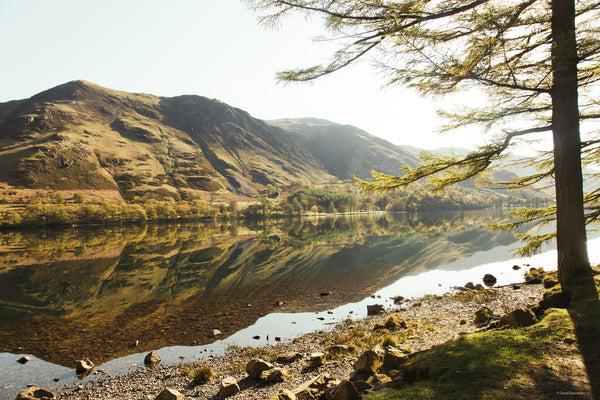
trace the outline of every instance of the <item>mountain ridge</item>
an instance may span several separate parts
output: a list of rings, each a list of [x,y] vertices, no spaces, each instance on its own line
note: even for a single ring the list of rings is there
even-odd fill
[[[13,187],[48,189],[118,189],[126,199],[149,191],[163,195],[202,191],[214,192],[223,191],[244,194],[254,194],[268,185],[286,184],[298,180],[314,183],[332,178],[314,158],[289,134],[222,102],[199,96],[162,97],[144,94],[135,94],[108,89],[83,81],[72,81],[37,94],[27,99],[0,104],[0,164],[4,172],[0,173],[0,180]]]
[[[287,118],[267,121],[294,133],[301,137],[305,145],[323,164],[331,174],[341,179],[347,179],[355,175],[363,179],[369,178],[372,170],[389,174],[398,174],[403,164],[414,168],[420,164],[416,154],[386,140],[375,136],[355,126],[340,124],[323,119],[311,118]]]
[[[403,166],[415,168],[420,164],[417,148],[396,145],[356,127],[315,118],[290,118],[266,121],[252,117],[248,112],[215,99],[194,95],[166,97],[108,89],[86,81],[76,80],[48,89],[29,98],[0,103],[0,188],[51,190],[110,190],[127,201],[142,196],[191,200],[207,194],[236,194],[250,196],[269,191],[276,187],[338,183],[354,176],[368,180],[372,170],[389,174],[398,174]],[[460,186],[473,187],[473,182],[466,182]],[[507,171],[501,171],[502,177],[507,177]]]

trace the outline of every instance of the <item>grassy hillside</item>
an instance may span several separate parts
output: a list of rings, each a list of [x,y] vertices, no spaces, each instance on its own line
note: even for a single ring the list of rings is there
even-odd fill
[[[298,181],[319,182],[331,178],[317,161],[289,134],[252,117],[245,112],[218,101],[195,96],[165,98],[143,94],[134,94],[107,89],[84,81],[73,81],[33,96],[29,99],[0,104],[0,184],[6,188],[119,190],[124,198],[150,192],[161,196],[184,197],[199,191],[253,194],[270,184],[277,185]]]

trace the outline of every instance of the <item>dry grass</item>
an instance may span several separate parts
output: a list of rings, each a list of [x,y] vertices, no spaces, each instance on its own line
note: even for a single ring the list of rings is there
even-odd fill
[[[210,364],[208,363],[194,363],[192,364],[185,364],[180,367],[180,373],[184,376],[191,378],[194,385],[200,385],[205,383],[211,380],[216,376]]]

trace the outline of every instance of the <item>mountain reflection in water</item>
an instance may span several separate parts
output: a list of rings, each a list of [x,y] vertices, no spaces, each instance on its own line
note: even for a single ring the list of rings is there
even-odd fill
[[[322,311],[361,300],[405,275],[432,268],[498,246],[516,242],[511,234],[489,232],[484,225],[502,220],[502,210],[422,214],[377,214],[259,221],[254,223],[190,223],[121,227],[0,232],[0,352],[31,354],[49,362],[71,367],[75,359],[90,358],[98,365],[118,357],[173,345],[198,345],[212,342],[209,332],[216,328],[226,337],[252,324],[260,317],[272,312],[307,312]]]

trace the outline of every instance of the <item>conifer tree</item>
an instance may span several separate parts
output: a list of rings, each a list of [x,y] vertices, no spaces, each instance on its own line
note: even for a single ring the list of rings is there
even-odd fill
[[[407,186],[424,179],[434,192],[464,180],[480,176],[501,161],[507,149],[534,134],[544,134],[552,138],[554,151],[542,154],[531,162],[540,172],[505,184],[512,189],[527,186],[548,178],[555,180],[556,206],[538,209],[520,210],[520,222],[500,226],[510,229],[523,223],[556,221],[556,233],[522,236],[527,245],[521,249],[523,254],[538,251],[543,242],[557,237],[559,279],[565,286],[590,272],[586,241],[586,225],[600,218],[600,189],[584,195],[582,165],[596,163],[600,155],[600,137],[593,132],[593,122],[600,118],[600,103],[598,99],[598,82],[600,78],[600,1],[588,0],[353,0],[246,0],[262,16],[264,24],[277,24],[287,13],[300,12],[323,17],[326,28],[341,45],[328,62],[310,67],[279,72],[278,79],[285,81],[309,81],[334,72],[368,56],[384,74],[388,84],[402,84],[418,89],[423,95],[440,96],[477,86],[489,96],[491,105],[480,108],[464,108],[459,112],[441,111],[447,122],[441,129],[447,131],[466,125],[482,125],[489,136],[489,143],[464,156],[422,155],[423,165],[414,169],[406,167],[402,176],[391,176],[374,172],[372,182],[358,181],[365,191],[384,191]],[[581,139],[581,127],[586,129],[586,141]]]

